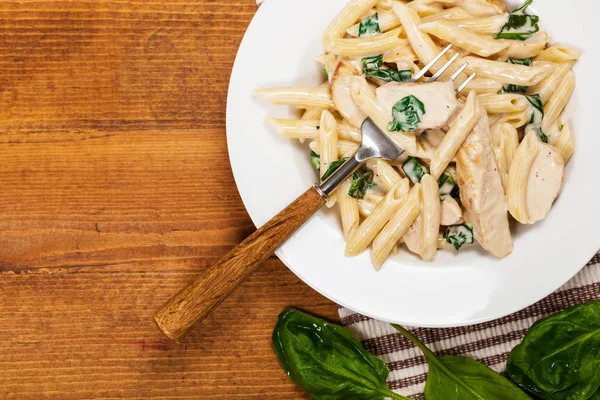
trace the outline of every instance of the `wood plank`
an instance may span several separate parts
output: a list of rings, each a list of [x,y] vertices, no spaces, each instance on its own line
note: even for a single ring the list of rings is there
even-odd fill
[[[121,398],[284,399],[305,398],[280,369],[270,345],[270,335],[278,313],[288,306],[300,307],[333,320],[337,318],[335,305],[306,286],[273,257],[180,346],[162,337],[152,321],[153,311],[194,277],[254,230],[237,192],[228,162],[225,135],[225,107],[228,81],[235,54],[245,30],[256,9],[252,0],[199,0],[108,1],[32,0],[0,3],[0,186],[0,381],[0,399],[46,399]]]

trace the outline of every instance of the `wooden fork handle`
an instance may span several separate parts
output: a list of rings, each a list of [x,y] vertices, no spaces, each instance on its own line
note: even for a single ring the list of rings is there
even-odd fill
[[[326,202],[315,187],[311,188],[231,251],[171,299],[154,314],[154,318],[160,330],[168,337],[174,340],[180,340],[186,335],[231,293],[259,266],[270,256]]]

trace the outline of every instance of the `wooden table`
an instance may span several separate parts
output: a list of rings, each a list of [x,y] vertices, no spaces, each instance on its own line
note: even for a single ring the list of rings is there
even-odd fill
[[[285,306],[296,306],[335,320],[336,306],[307,287],[277,260],[272,259],[179,346],[162,337],[152,322],[152,312],[185,284],[254,229],[238,195],[228,163],[225,136],[225,108],[228,79],[238,45],[256,9],[253,0],[72,0],[0,2],[0,272],[0,399],[152,398],[157,399],[290,399],[303,397],[279,368],[269,340],[277,315]]]

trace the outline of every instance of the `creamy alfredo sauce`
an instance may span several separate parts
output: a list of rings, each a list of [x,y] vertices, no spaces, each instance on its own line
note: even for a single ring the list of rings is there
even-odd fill
[[[401,83],[391,82],[376,89],[378,103],[386,115],[390,122],[392,119],[392,109],[396,103],[409,96],[414,96],[424,104],[425,111],[419,124],[418,129],[425,129],[438,128],[446,125],[450,117],[455,111],[459,105],[455,93],[453,83],[449,81],[447,82],[419,83]]]

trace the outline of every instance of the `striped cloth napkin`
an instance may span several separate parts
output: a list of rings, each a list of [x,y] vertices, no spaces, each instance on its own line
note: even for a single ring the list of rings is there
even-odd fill
[[[482,362],[498,372],[503,372],[508,355],[512,348],[519,343],[530,326],[539,319],[568,307],[600,298],[600,253],[598,253],[578,275],[556,292],[537,303],[519,312],[494,321],[460,328],[432,329],[418,328],[410,330],[431,349],[441,355],[461,355],[470,357]],[[339,313],[342,325],[347,326],[363,344],[365,349],[387,362],[390,372],[388,383],[391,389],[411,398],[422,400],[427,371],[427,363],[421,352],[387,323],[371,319],[340,306]]]
[[[503,373],[509,351],[519,343],[532,324],[539,319],[571,306],[595,300],[600,298],[600,251],[578,275],[553,294],[526,309],[498,320],[466,327],[439,329],[418,328],[410,330],[431,349],[441,355],[464,355],[482,362],[498,372]],[[424,400],[423,392],[427,375],[427,363],[421,352],[407,339],[393,329],[390,324],[369,318],[340,306],[339,311],[341,324],[351,329],[357,338],[361,340],[366,350],[384,360],[388,365],[390,372],[388,383],[391,389],[417,400]],[[256,0],[258,6],[266,0]]]

